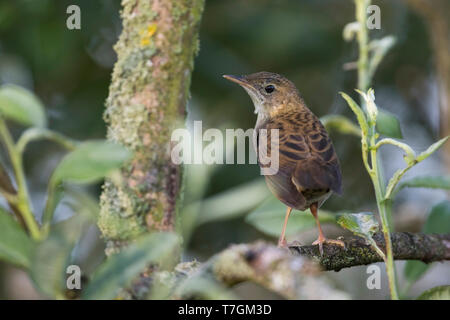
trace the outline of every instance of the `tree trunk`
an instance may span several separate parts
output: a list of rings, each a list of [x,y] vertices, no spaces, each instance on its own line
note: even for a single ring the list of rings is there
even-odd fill
[[[172,163],[170,156],[170,140],[172,131],[176,126],[183,125],[194,58],[198,50],[198,31],[205,0],[122,0],[123,29],[115,48],[117,55],[106,105],[105,120],[108,125],[108,139],[123,144],[134,152],[133,160],[121,170],[120,178],[106,180],[101,198],[101,210],[98,224],[103,235],[107,241],[107,253],[117,251],[122,245],[149,231],[169,231],[174,229],[177,218],[177,204],[181,194],[182,168]]]

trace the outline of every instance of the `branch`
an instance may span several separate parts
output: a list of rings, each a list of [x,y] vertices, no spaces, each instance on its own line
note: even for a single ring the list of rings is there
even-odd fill
[[[101,198],[101,208],[98,224],[103,236],[107,241],[108,253],[118,250],[121,246],[147,232],[174,230],[181,196],[182,167],[171,162],[171,136],[173,129],[184,122],[194,56],[198,50],[198,29],[205,0],[149,0],[145,1],[131,0],[122,0],[122,12],[123,29],[115,48],[117,55],[106,105],[105,120],[108,126],[108,139],[122,144],[131,150],[134,155],[131,161],[122,169],[120,179],[106,181]]]
[[[222,252],[213,257],[200,271],[204,275],[214,276],[214,278],[227,286],[232,286],[242,282],[249,281],[253,282],[274,292],[287,299],[347,299],[350,297],[345,293],[333,288],[326,278],[320,275],[320,266],[309,258],[291,255],[289,251],[261,241],[250,244],[245,244],[233,245]]]
[[[345,241],[345,249],[337,245],[329,245],[325,244],[323,257],[320,256],[318,246],[290,246],[289,248],[294,255],[299,256],[304,256],[317,259],[322,267],[326,270],[331,270],[338,271],[344,268],[360,265],[365,265],[377,262],[382,262],[383,260],[363,238],[352,238]],[[450,260],[450,234],[441,235],[431,234],[415,234],[407,232],[391,233],[393,248],[394,260],[419,260],[428,263],[435,261]],[[385,250],[385,245],[384,238],[382,233],[377,233],[373,237],[378,246]]]
[[[156,286],[153,291],[166,293],[165,298],[186,299],[200,298],[221,299],[231,295],[227,288],[248,281],[255,283],[287,299],[349,299],[348,294],[334,288],[326,277],[321,275],[322,270],[333,270],[338,271],[343,268],[374,263],[383,261],[363,238],[344,239],[346,245],[345,249],[337,245],[324,245],[324,257],[321,257],[317,246],[290,246],[288,250],[277,247],[270,243],[259,241],[253,243],[232,245],[223,251],[215,255],[203,264],[194,261],[180,263],[175,269],[176,273],[170,273],[168,282],[168,272],[161,273],[165,290]],[[434,261],[450,260],[450,235],[438,235],[416,234],[406,232],[392,234],[394,257],[398,260],[420,260],[428,263]],[[372,239],[384,250],[384,237],[382,233],[376,233]],[[158,277],[158,272],[152,275]]]

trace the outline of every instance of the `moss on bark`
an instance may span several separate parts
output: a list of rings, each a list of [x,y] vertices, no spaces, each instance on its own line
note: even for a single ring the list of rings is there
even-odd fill
[[[184,122],[185,110],[189,89],[194,57],[198,50],[198,29],[205,0],[123,0],[121,16],[123,21],[123,30],[115,47],[117,58],[106,103],[105,120],[108,125],[108,139],[121,143],[134,152],[134,158],[121,171],[121,179],[106,181],[101,198],[101,210],[98,223],[104,237],[109,241],[109,247],[113,249],[125,241],[131,240],[146,232],[156,230],[174,230],[177,212],[177,202],[180,196],[182,168],[173,164],[170,158],[170,139],[172,130]]]

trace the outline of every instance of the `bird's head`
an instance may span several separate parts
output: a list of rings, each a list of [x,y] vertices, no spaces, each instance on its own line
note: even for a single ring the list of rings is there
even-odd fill
[[[279,110],[289,107],[294,107],[303,105],[303,101],[300,97],[299,93],[294,84],[289,80],[283,76],[275,73],[265,72],[260,72],[251,74],[239,76],[231,75],[223,75],[224,78],[238,84],[245,89],[251,98],[255,107],[255,111],[259,116],[268,117]]]

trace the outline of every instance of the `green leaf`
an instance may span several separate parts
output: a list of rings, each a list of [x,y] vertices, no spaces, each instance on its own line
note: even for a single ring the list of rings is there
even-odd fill
[[[345,213],[339,215],[337,221],[339,225],[355,234],[363,237],[367,239],[372,239],[373,234],[378,231],[379,227],[378,223],[375,219],[373,214],[369,212],[364,212],[360,213]]]
[[[427,218],[426,222],[422,229],[422,232],[428,234],[436,233],[443,234],[450,233],[450,201],[443,201],[432,208],[430,213]],[[408,260],[405,265],[404,269],[404,273],[405,277],[410,284],[412,284],[418,280],[429,268],[431,264],[426,264],[420,261]]]
[[[45,127],[47,122],[43,106],[39,99],[30,91],[21,87],[14,85],[5,85],[0,88],[0,113],[6,118],[27,126]]]
[[[340,92],[341,96],[346,100],[348,104],[351,109],[355,114],[357,118],[358,123],[362,131],[362,136],[367,136],[368,134],[368,125],[367,120],[363,111],[359,106],[351,97],[346,94],[342,92]]]
[[[337,221],[342,227],[349,230],[353,233],[366,239],[366,240],[381,257],[386,260],[385,254],[373,239],[373,235],[379,230],[379,225],[377,221],[374,217],[373,213],[367,212],[360,213],[349,213],[339,214]]]
[[[30,259],[34,243],[31,240],[20,226],[14,219],[10,213],[1,208],[0,209],[0,225],[2,229],[0,233],[0,260],[22,267],[27,268],[30,266]]]
[[[42,293],[51,298],[59,299],[64,297],[66,273],[66,269],[70,262],[71,253],[76,243],[87,224],[88,220],[84,214],[76,214],[70,218],[54,225],[48,237],[35,248],[32,260],[30,275],[36,286]]]
[[[437,150],[448,140],[450,136],[447,136],[432,144],[428,149],[421,153],[417,156],[417,161],[419,162],[425,159],[435,152]]]
[[[402,139],[403,137],[401,130],[400,123],[396,116],[382,109],[378,109],[378,112],[376,124],[376,128],[377,132],[383,135],[394,138]]]
[[[111,299],[115,298],[121,289],[128,286],[149,264],[158,264],[164,269],[168,265],[172,266],[178,258],[176,252],[180,246],[179,239],[175,234],[169,233],[152,233],[142,238],[119,253],[110,257],[104,264],[100,266],[83,294],[83,299]]]
[[[336,130],[341,133],[346,134],[351,134],[356,136],[361,137],[361,131],[359,127],[346,117],[341,115],[328,115],[321,118],[320,119],[322,123],[325,127],[328,130],[332,129]]]
[[[280,235],[284,221],[286,210],[286,206],[273,196],[271,196],[246,217],[246,222],[250,224],[260,231],[268,235],[276,237]],[[303,230],[315,227],[315,219],[309,211],[293,211],[290,216],[286,231],[286,235],[291,235],[299,232]],[[335,223],[335,218],[331,213],[320,209],[318,214],[320,222],[331,222]]]
[[[200,210],[200,214],[197,219],[197,225],[203,224],[208,222],[224,220],[238,217],[254,208],[269,196],[269,191],[264,180],[259,178],[254,181],[244,184],[238,186],[208,198],[199,204]]]
[[[446,200],[434,206],[431,211],[423,228],[423,232],[427,234],[437,233],[442,234],[450,233],[450,201]]]
[[[413,178],[404,182],[399,185],[394,194],[395,194],[399,191],[404,188],[424,188],[441,189],[450,190],[450,176],[420,176]]]
[[[422,277],[423,274],[428,270],[429,266],[429,265],[421,261],[415,260],[408,260],[405,264],[403,272],[406,279],[410,284],[412,284]]]
[[[99,181],[114,170],[120,168],[124,162],[131,158],[131,154],[124,146],[106,141],[101,140],[85,142],[77,146],[75,150],[66,155],[55,170],[51,178],[54,186],[62,182],[69,182],[81,184],[92,183]]]
[[[420,300],[450,300],[450,286],[448,285],[443,285],[445,286],[441,286],[435,287],[424,292],[416,299]]]

